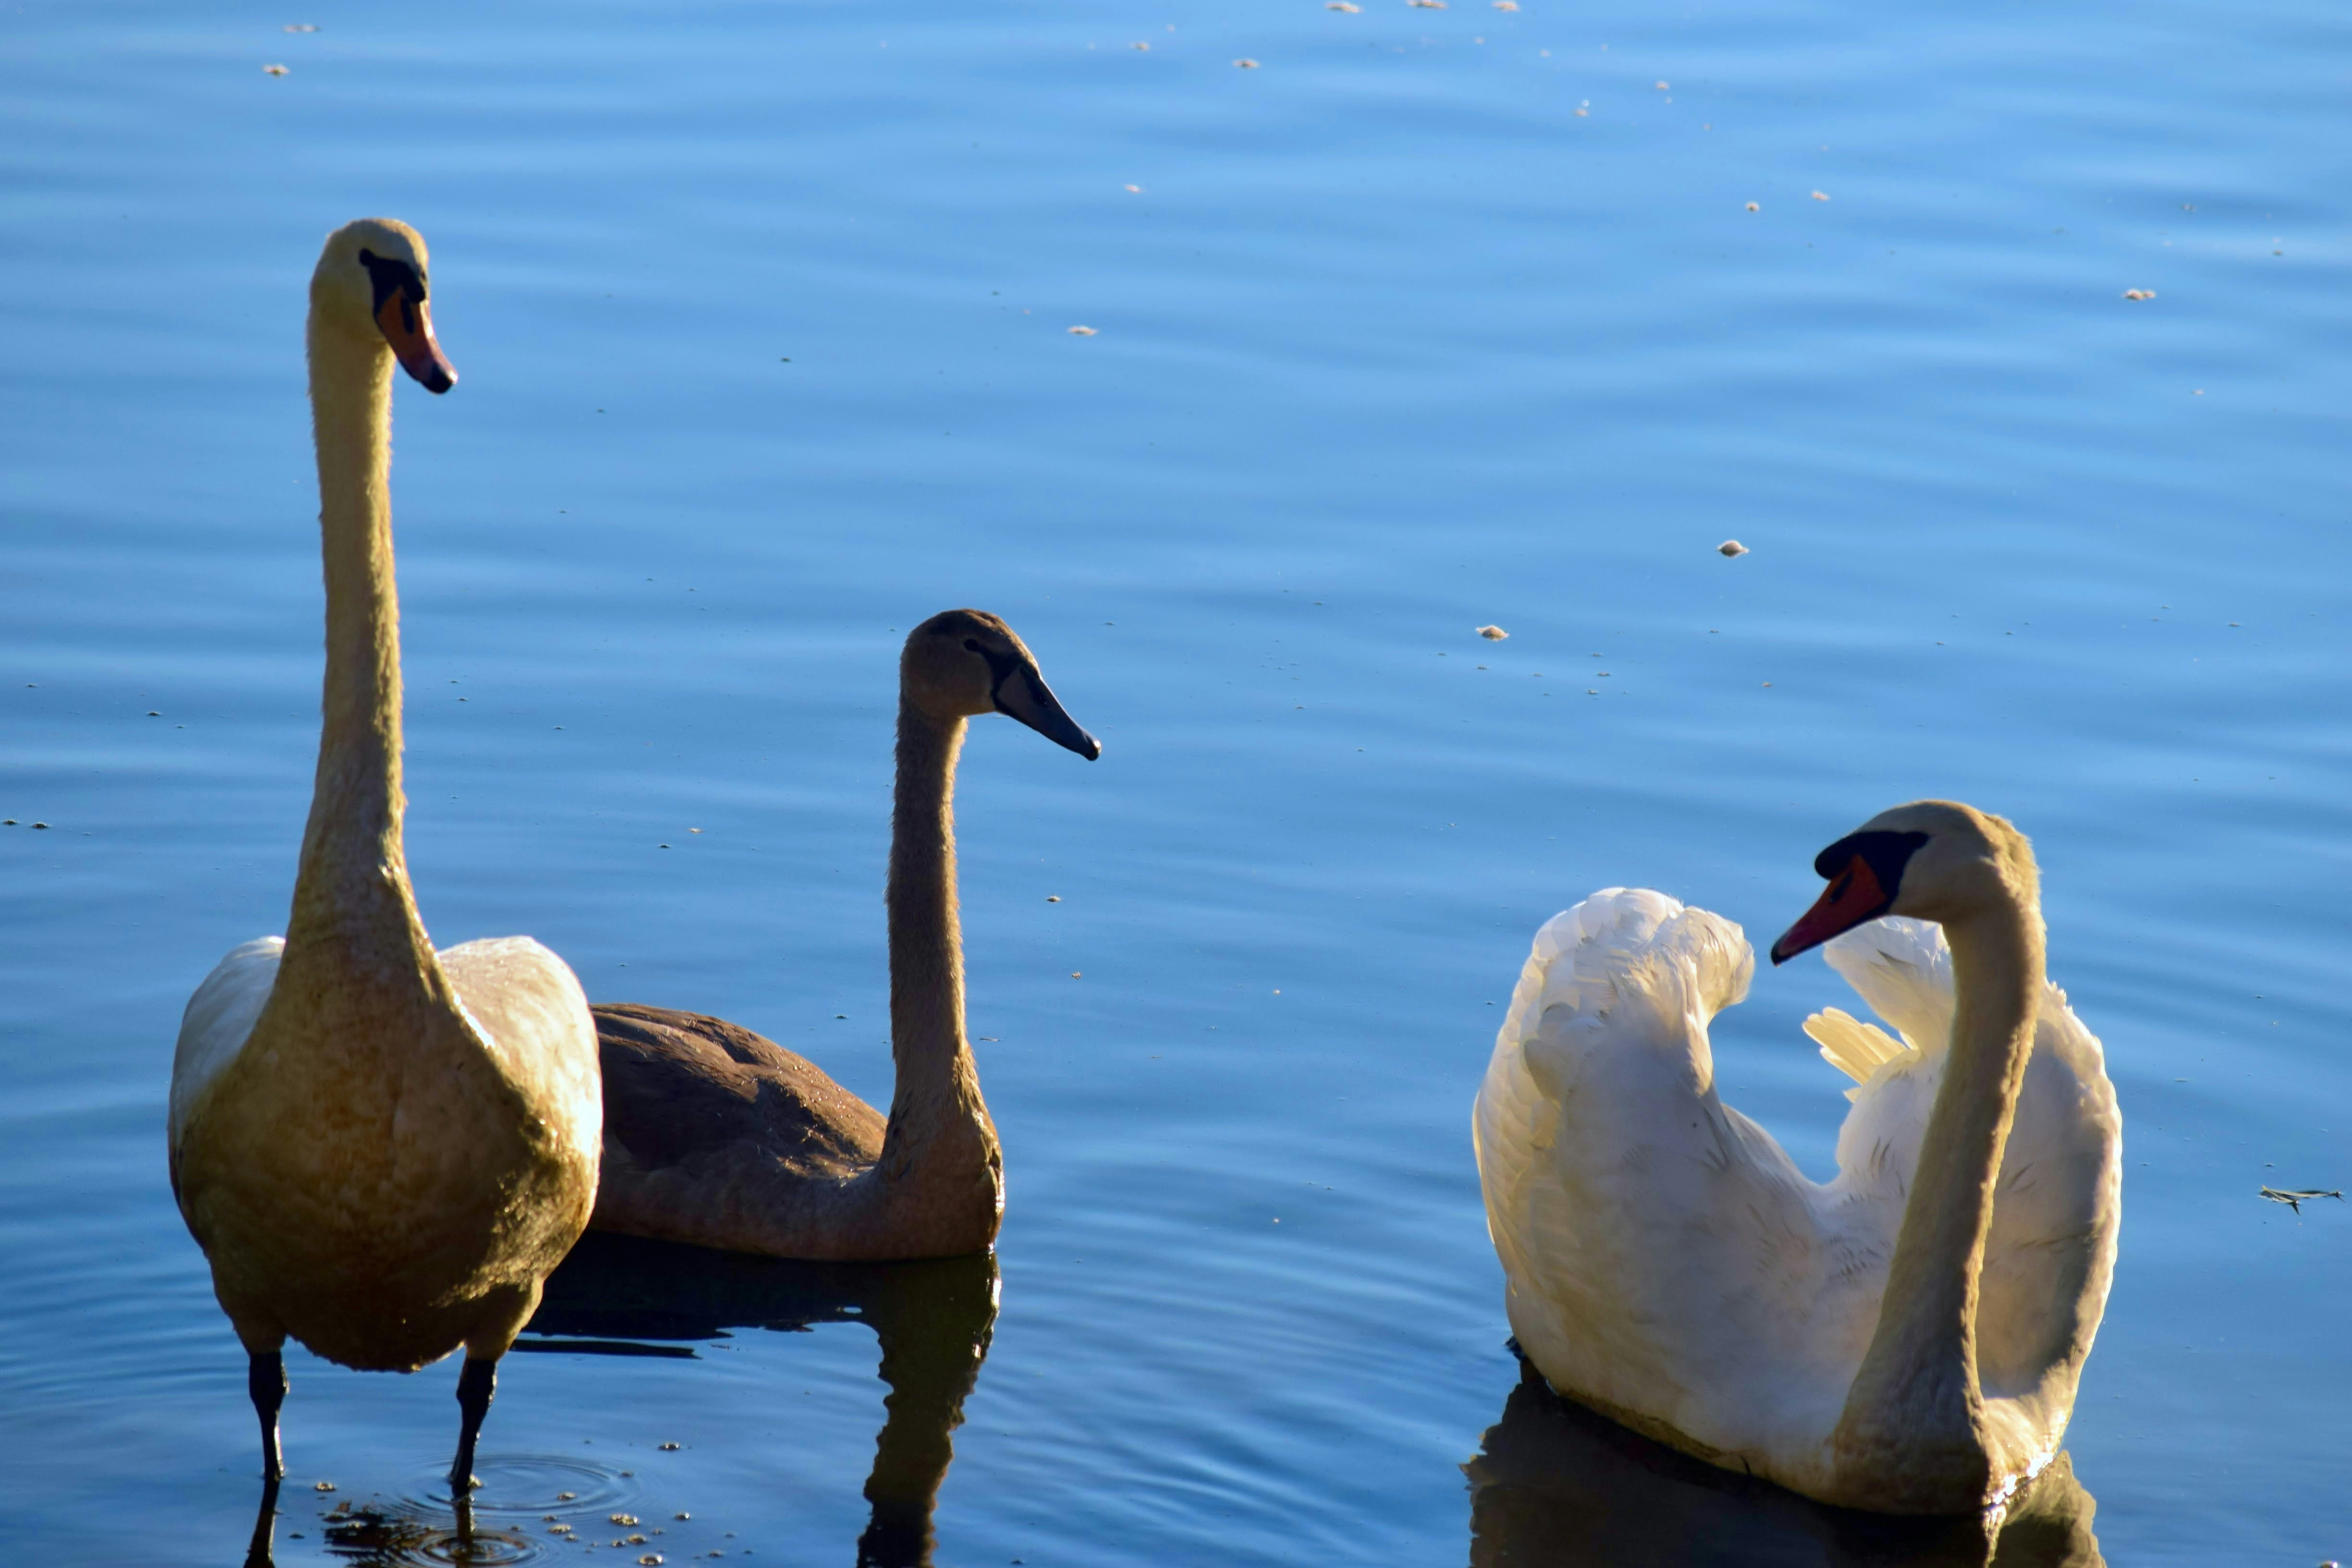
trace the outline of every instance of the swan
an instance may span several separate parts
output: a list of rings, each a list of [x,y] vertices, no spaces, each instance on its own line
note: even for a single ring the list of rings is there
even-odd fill
[[[887,893],[895,1091],[888,1121],[805,1059],[747,1029],[711,1016],[625,1003],[595,1006],[605,1094],[604,1157],[593,1225],[599,1229],[785,1258],[871,1261],[946,1257],[988,1250],[1003,1210],[1002,1155],[966,1036],[952,817],[953,777],[969,716],[1003,712],[1091,762],[1102,747],[1061,708],[1024,642],[998,616],[966,608],[936,615],[909,634],[901,655],[892,838]]]
[[[1817,858],[1830,887],[1770,951],[1775,964],[1815,946],[1902,1039],[1831,1008],[1805,1025],[1826,1058],[1857,1080],[1829,1184],[1810,1182],[1763,1129],[1722,1103],[1714,1084],[1707,1020],[1745,995],[1754,957],[1738,926],[1653,891],[1607,889],[1553,919],[1537,935],[1475,1106],[1474,1137],[1490,1231],[1507,1278],[1507,1310],[1520,1349],[1556,1390],[1654,1439],[1829,1503],[1892,1514],[1965,1513],[1999,1509],[2056,1453],[2112,1280],[2120,1209],[2121,1122],[2099,1045],[2045,978],[2037,868],[2027,838],[2003,819],[1956,803],[1922,801],[1885,812]]]
[[[487,939],[436,952],[421,922],[404,863],[400,651],[388,494],[393,362],[436,395],[456,381],[430,326],[425,243],[404,223],[365,218],[330,235],[312,278],[307,337],[326,591],[326,661],[319,764],[286,932],[236,947],[188,1002],[175,1052],[167,1124],[171,1184],[186,1224],[209,1259],[216,1298],[249,1355],[248,1390],[261,1425],[265,1476],[273,1487],[284,1472],[277,1423],[287,1387],[281,1347],[289,1335],[329,1360],[361,1370],[414,1371],[465,1345],[453,1493],[463,1500],[500,1358],[536,1308],[543,1280],[585,1227],[597,1182],[602,1116],[593,1027],[580,984],[560,958],[529,938]]]

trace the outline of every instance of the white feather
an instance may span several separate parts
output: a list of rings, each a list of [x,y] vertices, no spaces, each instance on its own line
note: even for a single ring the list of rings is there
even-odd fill
[[[168,1148],[176,1155],[184,1134],[205,1089],[236,1057],[246,1044],[273,987],[284,945],[283,937],[274,935],[250,941],[232,950],[201,984],[187,1004],[175,1047],[167,1120]]]

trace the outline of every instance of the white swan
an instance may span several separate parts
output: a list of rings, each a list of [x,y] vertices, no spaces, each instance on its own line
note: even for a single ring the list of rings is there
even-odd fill
[[[330,236],[312,279],[308,342],[326,586],[326,666],[320,759],[287,931],[232,950],[189,1002],[175,1052],[168,1124],[172,1182],[185,1221],[210,1260],[216,1296],[249,1354],[249,1388],[262,1427],[266,1477],[282,1477],[277,1416],[286,1388],[280,1348],[289,1334],[324,1357],[360,1369],[413,1371],[465,1344],[460,1440],[451,1480],[460,1499],[470,1483],[474,1447],[501,1357],[537,1305],[542,1282],[584,1229],[596,1190],[602,1118],[595,1034],[580,985],[562,960],[527,937],[478,941],[436,953],[418,915],[404,864],[398,629],[388,504],[390,402],[393,362],[436,394],[455,382],[430,328],[425,245],[412,228],[388,220],[359,220]]]
[[[1557,1390],[1675,1447],[1828,1502],[1892,1513],[1958,1513],[1999,1507],[2056,1453],[2110,1286],[2120,1209],[2120,1121],[2099,1046],[2045,979],[2036,868],[2026,838],[2001,819],[1954,803],[1921,802],[1884,813],[1816,860],[1831,887],[1772,951],[1776,963],[1834,936],[1827,958],[1905,1041],[1832,1009],[1807,1021],[1825,1057],[1860,1081],[1837,1145],[1839,1174],[1825,1185],[1807,1180],[1766,1131],[1721,1102],[1714,1086],[1707,1020],[1745,995],[1754,958],[1738,926],[1653,891],[1610,889],[1555,918],[1538,933],[1475,1105],[1474,1132],[1491,1234],[1507,1273],[1508,1314],[1522,1351]]]

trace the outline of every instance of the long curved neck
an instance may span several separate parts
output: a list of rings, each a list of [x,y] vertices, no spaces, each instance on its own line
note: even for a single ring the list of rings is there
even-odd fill
[[[1984,1409],[1977,1366],[1975,1335],[1979,1275],[2000,1169],[2033,1037],[2044,959],[2042,922],[2030,889],[1944,927],[1953,955],[1956,1008],[1944,1079],[1928,1121],[1871,1345],[1849,1392],[1834,1440],[1842,1460],[1883,1461],[1895,1449],[1919,1458],[1985,1454]]]
[[[308,334],[310,384],[320,494],[327,626],[321,735],[313,795],[296,883],[282,976],[337,974],[337,992],[433,991],[438,973],[406,876],[402,834],[400,651],[389,504],[391,354],[383,343],[338,331],[313,310]]]
[[[978,1165],[995,1166],[998,1146],[965,1034],[962,960],[957,902],[952,797],[955,766],[966,729],[964,720],[937,721],[902,700],[898,712],[892,842],[887,895],[889,944],[891,1027],[896,1084],[879,1169],[893,1182],[923,1173],[961,1181]]]

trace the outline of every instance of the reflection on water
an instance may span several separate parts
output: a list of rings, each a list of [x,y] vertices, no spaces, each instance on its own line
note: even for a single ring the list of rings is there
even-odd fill
[[[374,1568],[419,1563],[454,1564],[467,1568],[503,1568],[539,1558],[542,1550],[537,1542],[511,1531],[478,1526],[467,1504],[460,1502],[448,1521],[409,1507],[357,1507],[339,1510],[323,1521],[328,1552],[337,1560]]]
[[[1984,1527],[1970,1520],[1900,1520],[1827,1508],[1773,1486],[1722,1471],[1657,1445],[1553,1394],[1529,1367],[1465,1470],[1473,1490],[1470,1560],[1475,1568],[1574,1563],[1597,1568],[1671,1563],[1691,1568],[2100,1568],[2104,1562],[2092,1526],[2095,1503],[2075,1480],[2068,1457],[2061,1454],[1989,1542]]]
[[[353,1505],[345,1500],[322,1514],[318,1521],[327,1552],[335,1561],[380,1568],[418,1564],[450,1564],[467,1568],[507,1568],[540,1558],[543,1549],[538,1542],[511,1529],[478,1526],[470,1506],[463,1500],[443,1510],[413,1503]],[[266,1482],[244,1568],[274,1568],[273,1545],[280,1493],[278,1481]]]
[[[549,1282],[540,1311],[516,1349],[631,1355],[692,1355],[671,1342],[709,1341],[738,1326],[801,1332],[821,1322],[865,1322],[879,1341],[885,1416],[865,1493],[872,1515],[856,1546],[859,1568],[915,1568],[931,1562],[933,1509],[953,1457],[952,1437],[989,1348],[997,1311],[999,1279],[994,1255],[897,1264],[804,1263],[720,1253],[651,1240],[597,1233],[587,1236]]]

